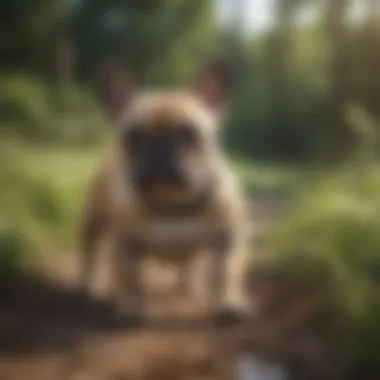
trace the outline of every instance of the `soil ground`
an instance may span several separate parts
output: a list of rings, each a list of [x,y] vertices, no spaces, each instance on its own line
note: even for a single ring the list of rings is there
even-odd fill
[[[274,329],[273,315],[231,327],[218,328],[205,317],[201,306],[191,301],[173,301],[169,304],[158,301],[156,310],[162,317],[153,316],[142,327],[135,326],[117,317],[111,304],[101,291],[105,288],[107,276],[105,270],[99,274],[98,290],[96,295],[80,294],[75,287],[77,269],[76,265],[77,255],[71,254],[61,255],[53,261],[44,262],[32,272],[3,282],[0,287],[0,380],[48,380],[89,379],[93,380],[216,379],[230,378],[235,367],[237,355],[243,352],[257,355],[270,360],[279,360],[273,347],[278,346],[279,329]],[[255,207],[256,219],[262,227],[269,225],[279,214],[280,204],[263,198]],[[261,285],[259,293],[266,299],[272,298],[272,305],[276,304],[274,287]],[[171,280],[170,276],[160,272],[152,273],[147,277]],[[277,321],[282,314],[277,309]]]

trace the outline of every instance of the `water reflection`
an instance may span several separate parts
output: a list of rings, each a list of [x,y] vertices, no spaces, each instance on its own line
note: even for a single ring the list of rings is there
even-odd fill
[[[235,378],[238,380],[288,380],[289,376],[286,370],[281,366],[277,364],[260,359],[254,356],[248,354],[244,354],[239,358],[235,368]]]

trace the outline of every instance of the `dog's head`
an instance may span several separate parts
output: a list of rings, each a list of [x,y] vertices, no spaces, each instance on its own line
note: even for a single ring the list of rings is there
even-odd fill
[[[150,205],[165,208],[190,204],[197,201],[209,191],[212,185],[215,162],[218,158],[218,132],[228,105],[229,96],[233,85],[232,67],[223,62],[213,62],[202,69],[193,84],[184,90],[167,92],[144,93],[136,90],[127,74],[115,67],[106,67],[100,79],[99,92],[104,106],[111,120],[120,126],[120,140],[125,172],[137,195]]]

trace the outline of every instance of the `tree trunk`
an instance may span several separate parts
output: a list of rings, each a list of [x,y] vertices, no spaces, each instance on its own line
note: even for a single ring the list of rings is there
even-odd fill
[[[277,24],[271,35],[269,56],[270,70],[269,74],[270,82],[272,107],[273,109],[273,125],[275,126],[274,145],[276,151],[279,157],[290,157],[293,151],[290,133],[291,122],[290,118],[289,87],[289,55],[292,39],[291,30],[293,18],[293,5],[286,0],[278,0],[276,15]]]
[[[331,61],[331,89],[330,128],[325,137],[328,148],[327,153],[328,159],[337,160],[344,158],[353,146],[353,135],[346,121],[347,104],[350,99],[351,91],[351,75],[350,58],[347,43],[347,33],[345,19],[348,4],[348,0],[335,0],[330,2],[329,15],[329,28],[332,52]]]
[[[364,42],[366,51],[365,58],[366,59],[365,66],[366,67],[364,80],[366,99],[365,98],[366,105],[371,112],[378,117],[380,116],[380,79],[379,75],[380,59],[380,29],[379,25],[380,19],[380,4],[378,0],[367,0],[367,16],[365,26]]]

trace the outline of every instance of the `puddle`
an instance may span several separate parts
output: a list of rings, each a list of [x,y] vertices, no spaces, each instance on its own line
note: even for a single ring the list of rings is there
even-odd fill
[[[254,356],[248,354],[244,354],[239,358],[235,368],[235,378],[238,380],[288,380],[290,379],[289,375],[285,369],[280,365],[260,359]]]

